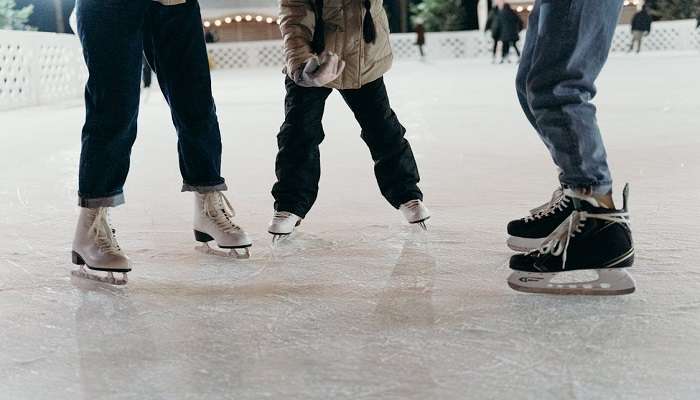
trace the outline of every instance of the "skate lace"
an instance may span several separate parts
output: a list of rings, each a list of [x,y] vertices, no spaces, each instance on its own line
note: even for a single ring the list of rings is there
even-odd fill
[[[240,227],[233,222],[233,218],[235,215],[235,211],[227,198],[220,192],[214,192],[206,195],[204,199],[204,204],[203,211],[206,217],[213,221],[220,230],[226,233],[233,233],[240,230]]]
[[[111,222],[109,212],[107,208],[100,208],[97,212],[95,219],[90,229],[92,230],[95,235],[95,241],[97,246],[100,251],[106,254],[117,255],[121,255],[121,250],[116,237],[116,230],[111,227]]]
[[[275,212],[273,215],[273,219],[278,220],[283,220],[288,218],[292,215],[290,212],[282,211],[275,211]]]
[[[411,200],[403,204],[404,207],[410,210],[414,210],[420,208],[421,204],[421,201],[417,199],[413,200]]]
[[[530,211],[530,215],[524,218],[524,222],[530,222],[544,218],[564,209],[568,205],[571,200],[564,192],[564,191],[561,187],[554,192],[550,201]]]
[[[550,254],[554,256],[562,256],[562,270],[566,269],[568,248],[572,238],[581,233],[588,219],[595,219],[630,225],[629,216],[629,212],[601,213],[591,213],[584,211],[574,211],[568,218],[559,225],[543,242],[540,248],[527,254],[536,254],[543,255]]]

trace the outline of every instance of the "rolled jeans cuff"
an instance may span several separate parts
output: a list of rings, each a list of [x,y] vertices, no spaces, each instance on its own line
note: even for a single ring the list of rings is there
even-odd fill
[[[125,203],[125,198],[123,193],[119,193],[112,196],[107,197],[95,198],[85,198],[79,195],[79,199],[78,206],[84,208],[92,208],[90,209],[105,207],[115,207],[121,205]]]
[[[226,191],[227,187],[226,182],[214,185],[203,186],[199,185],[191,185],[187,183],[183,183],[181,191],[184,192],[211,193],[209,192]]]
[[[597,183],[588,185],[575,184],[577,185],[562,183],[562,187],[566,189],[570,189],[585,195],[607,195],[611,193],[613,188],[612,182],[605,182],[601,183]]]

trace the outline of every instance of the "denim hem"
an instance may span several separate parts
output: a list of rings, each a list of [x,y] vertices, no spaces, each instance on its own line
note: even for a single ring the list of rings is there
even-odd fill
[[[191,185],[184,182],[182,187],[181,192],[190,192],[207,193],[221,191],[225,191],[228,189],[226,183],[224,183],[213,185],[203,186],[205,185]]]
[[[79,196],[78,206],[84,208],[88,208],[115,207],[121,205],[125,203],[125,198],[123,193],[119,193],[112,196],[107,197],[95,198],[87,198]]]
[[[278,205],[275,209],[276,212],[288,212],[293,214],[303,219],[305,218],[309,210],[304,210],[298,207],[287,207],[282,205]]]
[[[612,193],[613,187],[612,182],[606,182],[590,184],[567,184],[562,182],[562,187],[570,189],[581,193],[587,195],[607,195]]]
[[[423,192],[412,192],[403,196],[397,197],[392,201],[392,200],[387,199],[391,205],[393,207],[398,210],[400,206],[410,201],[414,200],[418,200],[423,201]]]

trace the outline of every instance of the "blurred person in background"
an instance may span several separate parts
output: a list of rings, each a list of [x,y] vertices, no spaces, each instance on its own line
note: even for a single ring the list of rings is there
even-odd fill
[[[416,24],[414,28],[416,35],[416,43],[415,43],[419,50],[419,53],[421,58],[425,57],[425,55],[423,47],[426,41],[425,36],[425,28],[421,19],[416,20]]]
[[[631,23],[632,41],[630,45],[629,52],[633,52],[635,44],[637,45],[636,53],[640,53],[642,45],[643,38],[651,33],[652,18],[649,14],[645,5],[641,10],[634,15]]]
[[[492,63],[496,64],[498,45],[500,40],[500,36],[499,19],[500,10],[497,6],[493,6],[489,13],[485,26],[485,32],[490,32],[493,40],[492,53]]]
[[[519,16],[508,3],[505,3],[499,14],[498,21],[499,30],[500,34],[499,38],[502,43],[502,56],[501,63],[507,62],[511,62],[509,58],[510,48],[513,47],[518,57],[521,55],[517,43],[520,39],[520,32],[524,29],[524,24],[522,20]]]

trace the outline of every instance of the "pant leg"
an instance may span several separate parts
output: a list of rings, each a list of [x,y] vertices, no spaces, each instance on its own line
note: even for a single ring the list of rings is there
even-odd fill
[[[178,144],[179,164],[183,180],[182,191],[207,192],[226,189],[225,181],[221,176],[221,155],[222,151],[221,138],[214,100],[212,96],[210,73],[199,6],[196,0],[189,0],[184,4],[172,6],[164,6],[156,2],[151,2],[145,25],[144,39],[146,55],[157,76],[162,91],[170,107],[172,119],[178,135]]]
[[[605,149],[596,118],[596,108],[591,102],[596,93],[595,81],[607,59],[622,4],[622,0],[541,0],[535,4],[540,19],[537,24],[532,24],[528,33],[537,37],[532,50],[532,61],[525,80],[527,102],[543,140],[560,170],[560,179],[562,186],[583,189],[599,195],[611,192],[612,183]]]
[[[509,55],[511,42],[509,41],[503,41],[502,50],[502,60],[505,61],[508,57]]]
[[[142,49],[142,32],[144,15],[150,2],[146,0],[115,0],[108,2],[101,0],[79,0],[77,4],[78,31],[89,75],[85,90],[86,117],[82,132],[82,145],[79,172],[79,206],[91,208],[116,206],[124,203],[123,188],[129,170],[131,149],[136,137],[141,75]]]
[[[362,129],[361,137],[369,147],[374,164],[375,175],[381,192],[391,205],[396,208],[407,201],[415,199],[422,199],[423,195],[417,185],[420,179],[416,162],[409,143],[404,137],[406,131],[391,108],[383,79],[383,77],[356,90],[342,90],[341,93],[345,101],[353,112]]]
[[[315,202],[318,194],[318,185],[320,177],[320,155],[319,146],[325,137],[322,125],[322,119],[325,107],[325,103],[332,90],[327,88],[309,88],[297,86],[291,79],[286,77],[285,120],[277,137],[278,145],[278,151],[275,167],[277,182],[273,185],[272,194],[275,200],[274,208],[278,211],[287,211],[304,218]]]
[[[528,25],[528,29],[516,78],[516,91],[520,105],[526,117],[533,127],[539,132],[539,128],[537,125],[536,119],[529,104],[527,97],[527,91],[526,82],[532,66],[534,56],[534,52],[537,42],[537,27],[539,23],[539,12],[541,0],[537,0],[529,17]]]

